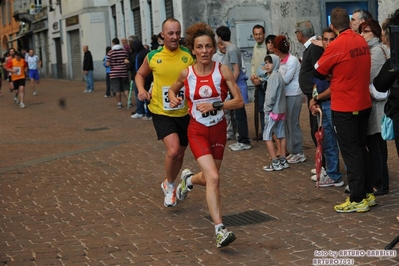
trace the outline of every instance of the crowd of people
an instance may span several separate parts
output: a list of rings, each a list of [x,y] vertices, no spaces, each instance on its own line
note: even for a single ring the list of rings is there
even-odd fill
[[[3,58],[3,62],[0,68],[0,96],[2,96],[1,88],[2,86],[2,79],[4,76],[4,80],[9,83],[9,88],[10,92],[14,94],[14,103],[18,105],[21,108],[25,108],[24,100],[25,98],[25,93],[26,79],[30,79],[31,88],[33,92],[33,96],[37,96],[36,84],[39,84],[39,73],[38,68],[41,67],[41,61],[37,55],[35,54],[33,49],[29,49],[28,52],[24,49],[21,50],[21,52],[17,51],[13,48],[9,48],[7,52],[5,53]]]
[[[399,10],[394,13],[382,27],[365,10],[357,10],[351,21],[347,10],[335,7],[331,14],[331,26],[324,29],[320,41],[316,36],[312,23],[308,21],[301,21],[295,24],[297,41],[304,46],[303,57],[299,59],[290,53],[290,44],[285,35],[265,37],[265,28],[257,24],[253,29],[253,36],[256,41],[253,54],[250,79],[256,88],[256,92],[262,126],[262,136],[270,155],[271,163],[262,168],[266,171],[280,171],[307,159],[303,151],[303,137],[299,120],[303,100],[306,96],[312,138],[317,146],[315,134],[320,125],[324,128],[322,171],[312,170],[311,180],[316,181],[320,187],[344,187],[344,181],[339,162],[340,152],[343,159],[348,184],[344,191],[351,194],[343,203],[333,207],[338,213],[365,212],[377,204],[375,196],[387,194],[389,190],[386,141],[382,139],[379,125],[384,111],[393,118],[395,125],[395,142],[399,144],[399,116],[396,93],[375,96],[378,92],[396,88],[399,75],[395,72],[390,72],[389,50],[382,43],[389,45],[388,33],[389,25],[399,24]],[[229,27],[222,26],[216,29],[217,43],[212,29],[204,23],[198,23],[188,28],[186,34],[186,47],[179,46],[180,22],[169,18],[163,25],[164,48],[150,52],[137,72],[135,81],[140,101],[150,101],[149,108],[153,115],[153,121],[158,137],[166,146],[165,169],[166,178],[161,184],[166,208],[175,206],[178,200],[184,200],[195,185],[206,186],[206,200],[215,228],[217,247],[227,246],[237,237],[223,225],[219,187],[221,178],[219,172],[227,139],[231,138],[225,111],[233,111],[232,117],[238,136],[234,135],[238,141],[228,147],[234,151],[250,149],[245,109],[248,94],[245,82],[245,72],[240,51],[231,41]],[[188,144],[202,172],[194,173],[187,169],[182,170],[179,185],[175,183],[183,164],[184,153]],[[145,87],[145,77],[152,72],[154,81],[151,94]],[[351,70],[355,68],[364,75],[353,75]]]
[[[236,143],[228,146],[233,151],[251,150],[247,116],[245,106],[248,102],[247,77],[254,84],[262,134],[254,136],[256,140],[264,140],[271,160],[263,169],[268,172],[280,171],[307,160],[303,150],[303,135],[299,120],[304,100],[306,100],[309,112],[310,133],[315,146],[319,145],[315,135],[320,126],[324,127],[323,149],[321,171],[311,168],[311,180],[317,182],[318,187],[342,187],[346,184],[339,163],[341,154],[345,167],[347,185],[344,191],[351,195],[341,204],[334,206],[334,210],[340,213],[365,212],[377,204],[375,196],[389,194],[388,154],[386,141],[382,138],[380,124],[384,113],[393,119],[396,145],[399,157],[399,73],[391,71],[389,31],[391,25],[399,25],[399,8],[380,26],[367,10],[356,10],[350,18],[346,9],[334,8],[331,13],[331,25],[323,30],[321,38],[317,38],[311,20],[300,21],[295,24],[295,33],[297,40],[304,48],[303,56],[299,58],[290,53],[290,42],[285,35],[266,35],[265,28],[260,25],[253,26],[254,45],[250,73],[247,74],[240,50],[231,40],[231,30],[225,26],[218,27],[215,32],[205,22],[197,23],[186,29],[184,46],[181,42],[181,26],[178,20],[171,18],[164,20],[160,34],[152,38],[151,51],[135,35],[121,40],[114,38],[103,59],[107,80],[105,97],[115,96],[118,109],[123,107],[122,99],[126,98],[126,108],[132,107],[132,97],[136,100],[136,111],[131,114],[132,119],[152,120],[158,139],[162,141],[166,149],[164,162],[165,178],[160,184],[164,197],[164,207],[175,207],[178,201],[183,201],[196,185],[206,186],[206,202],[215,227],[216,243],[218,248],[230,245],[236,238],[235,234],[224,226],[222,218],[220,188],[221,180],[220,171],[227,139],[235,139]],[[31,49],[25,61],[20,54],[11,48],[4,66],[10,78],[10,88],[15,94],[14,101],[24,108],[25,70],[29,69],[31,84],[36,96],[35,81],[39,80],[37,71],[40,61]],[[84,46],[83,72],[86,80],[86,94],[94,91],[92,57],[88,47]],[[188,144],[201,171],[195,174],[189,169],[182,170],[185,152]],[[354,76],[353,69],[362,74]]]

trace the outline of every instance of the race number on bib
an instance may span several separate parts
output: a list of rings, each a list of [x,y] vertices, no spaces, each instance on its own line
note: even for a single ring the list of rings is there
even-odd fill
[[[168,111],[173,110],[177,110],[182,109],[185,107],[184,94],[184,87],[180,90],[177,96],[177,97],[181,97],[182,99],[181,103],[176,107],[175,108],[171,108],[169,104],[170,104],[170,101],[168,97],[168,91],[170,86],[164,86],[162,87],[163,99],[163,106],[164,110]]]
[[[13,67],[14,73],[16,75],[21,75],[21,68],[19,67]]]
[[[192,117],[198,122],[208,127],[214,125],[218,123],[223,119],[224,115],[224,111],[222,110],[213,110],[209,112],[203,113],[197,110],[197,105],[203,103],[211,103],[222,100],[218,97],[214,98],[212,98],[197,100],[193,101],[193,104],[191,112]]]

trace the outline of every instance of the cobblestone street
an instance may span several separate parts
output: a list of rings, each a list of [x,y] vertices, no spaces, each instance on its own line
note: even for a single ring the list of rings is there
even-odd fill
[[[252,150],[236,152],[226,149],[221,172],[221,188],[223,211],[228,227],[237,235],[237,240],[229,246],[221,249],[216,248],[213,225],[210,221],[203,187],[194,187],[186,199],[172,208],[164,207],[160,184],[164,179],[163,165],[165,150],[161,141],[157,141],[152,122],[129,118],[132,109],[117,109],[116,98],[104,98],[105,82],[95,82],[95,93],[84,94],[85,83],[73,81],[42,79],[35,97],[27,82],[25,109],[18,108],[4,81],[0,101],[0,265],[215,265],[312,265],[313,259],[332,258],[328,251],[336,252],[351,249],[364,252],[382,249],[399,234],[399,224],[395,218],[399,213],[399,165],[394,142],[389,142],[389,154],[390,194],[377,197],[377,205],[366,213],[338,214],[332,206],[345,200],[344,187],[316,188],[309,171],[314,167],[315,148],[310,138],[306,105],[302,109],[301,120],[307,161],[278,172],[266,172],[261,168],[270,162],[265,143],[252,141]],[[395,255],[399,245],[393,249],[394,256],[367,256],[372,253],[344,254],[336,259],[347,259],[347,265],[399,265],[399,258]],[[197,165],[188,147],[183,167],[198,171]],[[247,105],[250,135],[255,136],[253,122],[253,103]],[[65,108],[59,105],[59,99],[65,99]]]

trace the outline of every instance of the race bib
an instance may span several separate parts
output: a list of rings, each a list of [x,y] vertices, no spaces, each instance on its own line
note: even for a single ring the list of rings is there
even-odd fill
[[[21,68],[19,67],[13,67],[14,73],[16,75],[21,75]]]
[[[171,108],[169,104],[170,104],[170,101],[168,97],[168,91],[170,87],[171,86],[164,86],[162,87],[163,99],[163,109],[167,111],[183,109],[185,107],[184,88],[183,86],[176,97],[181,97],[182,99],[181,103],[176,107],[175,108]]]
[[[193,101],[193,103],[191,113],[192,117],[198,122],[208,127],[211,126],[215,125],[221,121],[223,119],[224,115],[224,111],[222,110],[213,110],[209,112],[205,113],[201,113],[201,112],[197,110],[197,105],[201,103],[211,103],[222,100],[218,96],[217,98],[213,98],[197,100]]]

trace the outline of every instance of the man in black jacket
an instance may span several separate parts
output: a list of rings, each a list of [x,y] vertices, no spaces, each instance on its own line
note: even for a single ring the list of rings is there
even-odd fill
[[[324,52],[323,48],[313,44],[311,41],[316,38],[314,31],[314,27],[310,21],[301,21],[296,23],[296,30],[295,32],[297,39],[305,48],[303,55],[299,77],[299,84],[302,91],[307,97],[308,108],[309,107],[309,103],[312,98],[312,93],[314,85],[312,80],[314,72],[314,65]],[[317,131],[318,127],[317,117],[312,115],[312,114],[309,110],[309,119],[310,123],[311,135],[313,141],[316,146],[317,144],[315,137],[315,132]]]
[[[94,68],[93,65],[93,61],[91,53],[88,49],[88,47],[89,46],[85,45],[83,47],[84,56],[83,63],[83,72],[86,83],[86,90],[82,91],[85,93],[89,93],[94,92],[93,72]]]

